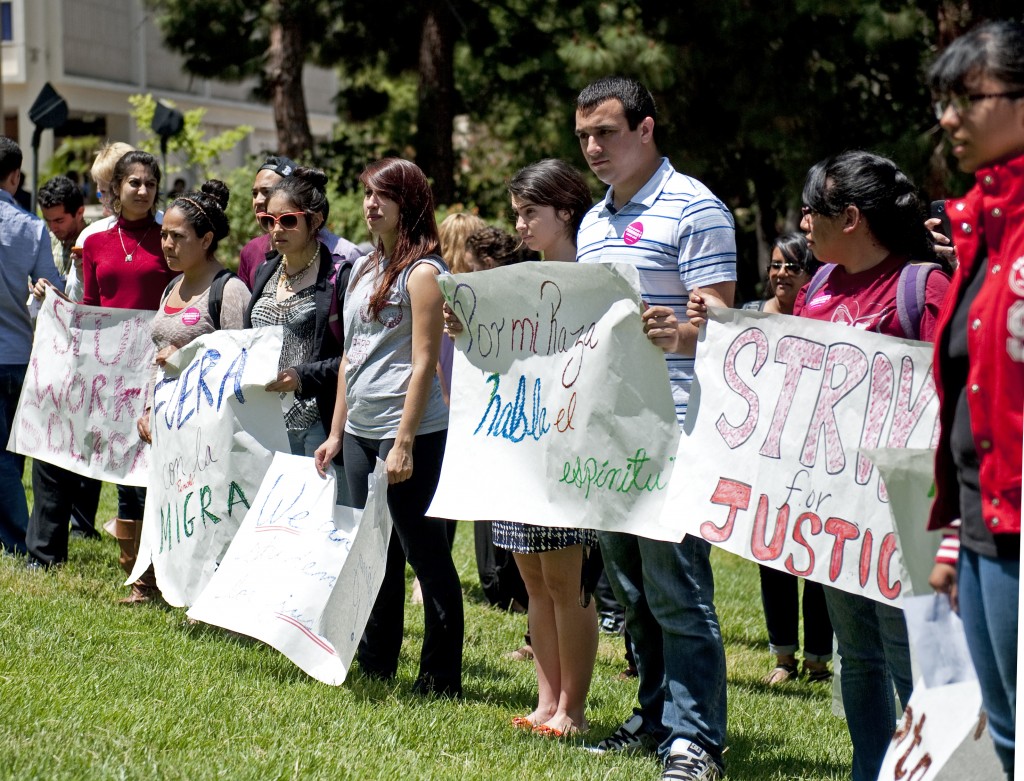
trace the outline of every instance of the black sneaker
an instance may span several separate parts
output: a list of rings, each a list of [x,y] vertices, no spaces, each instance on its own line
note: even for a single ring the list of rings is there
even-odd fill
[[[635,714],[614,732],[595,745],[584,747],[590,752],[600,754],[613,752],[632,753],[653,753],[656,749],[654,738],[643,729],[644,725],[642,716]]]

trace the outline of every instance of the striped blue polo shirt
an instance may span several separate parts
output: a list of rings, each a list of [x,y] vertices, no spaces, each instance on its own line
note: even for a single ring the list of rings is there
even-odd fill
[[[672,306],[681,322],[685,320],[688,295],[691,288],[736,280],[736,249],[734,220],[726,206],[701,182],[676,171],[666,158],[662,158],[659,168],[647,183],[618,211],[614,210],[611,187],[604,200],[594,206],[584,217],[577,238],[578,262],[627,262],[638,268],[643,299],[648,305]],[[683,421],[693,375],[694,359],[674,354],[665,355],[679,422]]]

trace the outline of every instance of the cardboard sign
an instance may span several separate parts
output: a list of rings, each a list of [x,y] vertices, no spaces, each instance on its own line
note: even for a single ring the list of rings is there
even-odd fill
[[[441,479],[428,514],[436,517],[519,521],[525,523],[625,531],[661,539],[681,539],[682,533],[658,523],[658,511],[669,483],[678,432],[664,355],[643,335],[636,269],[628,265],[549,263],[525,263],[489,271],[438,277],[445,299],[465,327],[456,340],[448,437]]]
[[[290,452],[278,394],[266,392],[263,387],[277,376],[282,334],[280,326],[245,330],[217,331],[198,338],[174,354],[157,383],[151,419],[153,468],[150,473],[140,553],[129,583],[140,577],[152,562],[165,601],[176,606],[190,605],[206,585],[240,525],[272,461],[274,451]]]
[[[335,478],[320,479],[311,459],[277,452],[248,513],[216,573],[188,613],[190,617],[262,640],[280,651],[311,676],[329,685],[340,685],[345,680],[383,579],[392,524],[386,500],[387,480],[382,460],[377,462],[365,510],[335,506]]]
[[[932,346],[814,320],[742,310],[713,310],[698,346],[695,381],[663,519],[665,525],[683,516],[686,530],[734,553],[780,570],[889,603],[897,603],[902,592],[901,565],[883,481],[865,450],[880,448],[933,448],[937,437],[937,402],[931,371]]]
[[[135,421],[144,413],[146,388],[152,376],[154,348],[150,328],[153,312],[88,306],[67,301],[56,295],[47,295],[39,309],[30,361],[7,449],[60,466],[72,472],[108,482],[139,486],[146,485],[148,470],[147,446],[139,439]]]

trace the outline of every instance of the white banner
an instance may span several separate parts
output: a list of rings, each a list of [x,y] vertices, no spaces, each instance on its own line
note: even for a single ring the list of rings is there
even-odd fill
[[[685,529],[729,551],[771,567],[884,602],[898,603],[903,586],[900,577],[902,570],[885,487],[872,461],[862,451],[878,448],[933,448],[937,437],[937,403],[931,371],[931,345],[884,336],[841,325],[788,316],[725,309],[712,311],[697,350],[696,376],[662,524],[683,518]]]
[[[129,583],[139,578],[152,562],[164,600],[175,607],[190,605],[206,585],[248,510],[276,451],[290,452],[278,394],[266,392],[263,387],[277,376],[282,337],[281,327],[217,331],[198,338],[171,356],[164,376],[157,383],[151,419],[153,468],[150,472],[140,553]]]
[[[678,432],[664,355],[643,334],[637,272],[631,265],[548,263],[525,263],[472,274],[444,275],[438,280],[446,300],[465,327],[456,340],[448,437],[441,479],[428,514],[453,519],[501,519],[536,524],[625,531],[661,539],[681,539],[682,533],[658,524],[658,512],[669,481]]]
[[[81,475],[119,484],[145,486],[148,474],[148,448],[139,439],[135,422],[144,411],[146,387],[152,375],[154,348],[149,327],[154,313],[147,311],[94,307],[76,304],[52,294],[45,297],[37,319],[31,357],[7,449],[54,464]]]
[[[262,640],[287,656],[306,673],[327,684],[340,685],[345,679],[384,576],[391,522],[386,500],[387,482],[382,460],[370,480],[370,490],[365,510],[335,506],[335,478],[320,479],[311,459],[277,452],[249,512],[219,568],[188,613],[190,617]]]

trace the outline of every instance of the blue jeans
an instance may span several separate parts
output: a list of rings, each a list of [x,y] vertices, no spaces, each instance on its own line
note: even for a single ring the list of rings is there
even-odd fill
[[[962,547],[958,567],[959,609],[972,659],[979,680],[990,733],[1004,769],[1011,778],[1014,768],[1019,581],[1019,561],[993,558],[970,551]]]
[[[0,546],[8,553],[26,554],[26,532],[28,524],[28,507],[22,479],[24,468],[24,456],[6,450],[26,371],[26,365],[0,364]]]
[[[909,701],[913,688],[913,682],[906,622],[901,609],[861,596],[826,586],[824,590],[828,611],[838,642],[838,652],[841,662],[841,686],[847,723],[853,746],[853,781],[875,781],[896,726],[898,716],[894,702],[893,689],[894,685],[904,708]]]
[[[646,728],[659,743],[659,754],[664,760],[674,739],[684,738],[703,747],[721,767],[726,728],[726,674],[724,649],[714,604],[714,580],[709,558],[710,544],[688,534],[681,543],[658,541],[621,533],[600,532],[599,539],[608,579],[617,600],[625,607],[625,622],[632,639],[639,679],[639,710]]]

